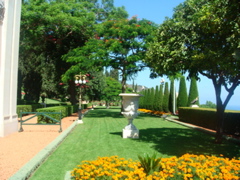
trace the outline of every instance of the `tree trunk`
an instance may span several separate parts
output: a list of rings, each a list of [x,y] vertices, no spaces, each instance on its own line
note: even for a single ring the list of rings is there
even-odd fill
[[[74,81],[69,81],[68,86],[69,84],[68,91],[68,92],[70,96],[70,101],[72,105],[76,105],[77,101],[76,96],[77,92],[76,94],[76,87]]]
[[[220,143],[222,142],[223,132],[224,115],[224,112],[225,108],[222,102],[221,97],[221,83],[220,83],[215,80],[213,80],[214,87],[215,89],[216,101],[217,105],[216,120],[216,134],[215,141],[216,143]]]
[[[216,133],[215,142],[217,143],[221,143],[223,138],[223,134],[224,120],[224,113],[225,109],[223,105],[221,103],[217,102],[217,106],[216,119],[217,123],[216,121]]]
[[[232,86],[228,90],[228,94],[223,104],[221,97],[221,88],[223,84],[224,80],[225,79],[221,78],[218,80],[218,84],[217,82],[214,78],[213,80],[212,78],[215,90],[217,106],[216,119],[216,133],[215,142],[217,143],[221,143],[223,138],[224,124],[224,115],[225,109],[229,101],[233,95],[234,93],[235,88],[238,86],[238,81],[233,82]]]

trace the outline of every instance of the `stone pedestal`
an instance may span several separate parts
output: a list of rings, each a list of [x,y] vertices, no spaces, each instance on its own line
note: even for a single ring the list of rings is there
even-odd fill
[[[123,106],[124,112],[122,112],[123,116],[128,119],[128,125],[126,126],[125,127],[122,132],[122,137],[125,138],[139,138],[139,131],[133,123],[133,119],[138,116],[137,109],[138,111],[138,106],[139,98],[143,95],[131,93],[122,93],[118,95],[123,97]]]
[[[17,84],[18,62],[19,40],[20,19],[21,13],[21,0],[0,0],[0,137],[3,137],[12,133],[18,131],[18,117],[16,113],[17,101]]]
[[[139,137],[139,130],[138,129],[134,130],[129,130],[123,129],[122,132],[122,137],[125,138],[133,138],[138,139]]]

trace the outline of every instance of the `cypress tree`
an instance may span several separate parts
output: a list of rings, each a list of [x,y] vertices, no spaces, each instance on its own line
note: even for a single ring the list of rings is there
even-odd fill
[[[133,79],[132,88],[132,92],[135,92],[135,86],[134,81]]]
[[[192,77],[191,80],[189,93],[188,100],[188,106],[192,106],[191,105],[194,100],[198,100],[193,104],[195,104],[199,105],[199,97],[197,85],[197,81],[196,78]]]
[[[171,79],[170,86],[169,102],[169,104],[168,108],[169,106],[169,111],[173,113],[174,113],[174,109],[176,109],[172,106],[176,105],[174,103],[174,97],[175,99],[174,92],[175,94],[174,89],[174,79]]]
[[[159,111],[158,100],[159,102],[159,95],[160,97],[158,86],[156,86],[155,90],[154,103],[154,109],[155,111]]]
[[[142,102],[142,108],[147,109],[146,106],[147,90],[145,89],[141,92],[143,92],[142,95],[143,93]],[[140,97],[140,99],[141,99],[141,98]]]
[[[147,89],[145,101],[146,107],[146,109],[149,109],[150,107],[150,100],[149,102],[150,98],[150,89]]]
[[[162,107],[164,112],[167,112],[165,113],[169,112],[169,106],[168,108],[169,102],[169,95],[168,82],[166,82],[165,85],[163,99]]]
[[[154,109],[154,98],[155,94],[153,86],[150,91],[150,95],[149,102],[150,104],[149,109],[152,110]]]
[[[163,100],[163,84],[161,84],[160,87],[159,94],[158,105],[159,111],[163,111],[163,106],[162,108]]]
[[[134,88],[135,93],[139,92],[138,91],[138,85],[136,84]]]
[[[139,108],[145,108],[144,105],[145,94],[145,90],[141,91],[142,96],[143,95],[139,100]]]
[[[187,107],[188,105],[188,97],[187,92],[186,81],[184,76],[183,75],[180,79],[179,90],[179,92],[177,100],[177,107]]]

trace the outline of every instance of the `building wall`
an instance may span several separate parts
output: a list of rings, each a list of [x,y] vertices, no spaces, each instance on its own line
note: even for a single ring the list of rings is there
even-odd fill
[[[3,137],[12,133],[17,132],[18,128],[18,118],[16,113],[17,95],[17,82],[18,62],[19,40],[20,21],[21,9],[21,0],[0,0],[0,4],[4,4],[5,11],[3,16],[3,12],[0,16],[2,17],[0,20],[0,137]]]

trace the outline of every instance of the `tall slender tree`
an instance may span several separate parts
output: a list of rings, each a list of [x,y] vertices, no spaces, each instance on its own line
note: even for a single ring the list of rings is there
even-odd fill
[[[160,95],[159,90],[159,86],[156,86],[155,90],[154,103],[154,109],[155,111],[159,111],[159,103],[158,105],[159,101],[159,97]]]
[[[159,111],[161,111],[162,113],[163,109],[163,89],[164,85],[162,83],[160,86],[159,94],[158,105]]]
[[[177,107],[187,107],[188,105],[187,106],[188,100],[188,96],[187,92],[186,81],[184,76],[182,76],[181,78],[180,76],[180,81],[178,94],[177,103]]]
[[[174,83],[174,79],[171,79],[170,83],[170,87],[169,102],[169,111],[173,113],[175,113],[176,107],[176,98],[175,89],[174,85],[175,85]]]
[[[192,77],[191,80],[189,92],[188,101],[188,106],[191,106],[191,104],[197,104],[199,107],[199,96],[197,84],[197,81],[195,77]]]
[[[169,93],[168,82],[165,82],[165,86],[164,91],[163,100],[162,107],[164,112],[168,113],[169,111]]]

